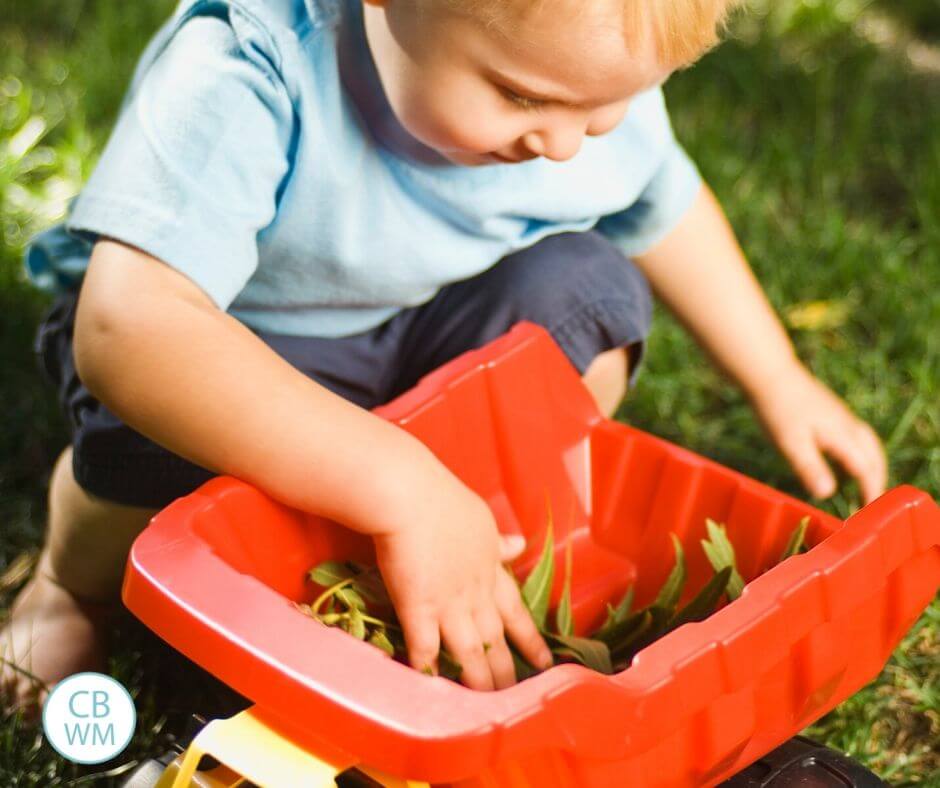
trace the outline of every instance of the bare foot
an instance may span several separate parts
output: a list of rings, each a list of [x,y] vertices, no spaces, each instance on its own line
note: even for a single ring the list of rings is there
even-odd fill
[[[21,709],[27,719],[37,719],[46,695],[55,683],[73,673],[92,670],[101,672],[105,666],[104,644],[108,619],[116,604],[80,600],[45,574],[41,564],[32,578],[19,593],[10,611],[10,617],[0,633],[0,696],[4,706]]]

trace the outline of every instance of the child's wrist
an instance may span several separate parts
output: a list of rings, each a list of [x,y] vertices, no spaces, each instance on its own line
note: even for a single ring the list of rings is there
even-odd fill
[[[437,492],[442,484],[448,484],[450,473],[425,445],[408,433],[400,429],[400,435],[381,451],[373,451],[371,461],[364,466],[361,494],[354,495],[356,511],[348,524],[355,530],[375,537],[395,533],[415,519],[415,511],[430,490]]]
[[[749,367],[739,380],[741,386],[745,393],[752,402],[759,402],[785,389],[798,379],[810,373],[795,354],[795,352],[772,359],[766,359],[760,364]]]

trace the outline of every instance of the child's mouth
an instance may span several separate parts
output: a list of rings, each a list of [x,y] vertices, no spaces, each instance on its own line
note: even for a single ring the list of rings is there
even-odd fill
[[[494,152],[490,154],[491,157],[499,161],[507,163],[519,163],[535,157],[533,156],[526,158],[510,158],[506,157]]]

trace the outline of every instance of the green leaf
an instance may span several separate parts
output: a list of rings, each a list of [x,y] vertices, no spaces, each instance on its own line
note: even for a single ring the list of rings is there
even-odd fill
[[[381,606],[390,607],[391,601],[381,576],[377,568],[369,567],[362,570],[355,578],[351,584],[359,594],[370,602]]]
[[[653,624],[653,615],[648,607],[636,613],[625,621],[620,623],[611,631],[612,639],[608,642],[609,648],[613,658],[620,659],[626,656],[632,657],[635,652],[634,645],[643,639]]]
[[[395,648],[394,646],[387,636],[384,630],[376,628],[368,638],[368,642],[386,652],[389,656],[394,657],[395,655]]]
[[[735,551],[727,535],[725,527],[710,519],[706,519],[706,525],[709,536],[708,540],[702,540],[702,547],[708,559],[717,574],[727,567],[733,569],[726,589],[729,599],[734,600],[740,596],[744,587],[744,582],[736,567]]]
[[[528,663],[511,644],[510,646],[510,652],[512,656],[515,670],[516,680],[521,681],[530,677],[538,674],[540,671]]]
[[[573,649],[565,646],[556,646],[552,647],[551,651],[554,656],[558,658],[567,658],[584,665],[581,654]]]
[[[627,590],[616,607],[607,603],[607,617],[604,623],[592,636],[605,642],[609,645],[623,636],[625,622],[632,622],[626,626],[628,631],[635,622],[637,614],[629,615],[634,596],[634,586],[631,585]]]
[[[341,563],[334,561],[325,561],[308,571],[309,577],[315,582],[326,587],[312,603],[311,607],[314,614],[318,614],[322,606],[330,600],[342,588],[350,584],[354,578],[353,570]]]
[[[572,547],[572,540],[569,532],[566,548],[565,575],[563,593],[556,613],[556,631],[562,635],[574,635],[573,619],[571,605]]]
[[[799,553],[803,546],[809,522],[809,516],[804,516],[792,533],[784,550],[778,562],[779,563]]]
[[[656,598],[654,605],[668,610],[674,610],[681,596],[686,580],[686,569],[682,544],[674,534],[670,534],[672,539],[675,553],[675,563],[665,583]]]
[[[696,596],[683,608],[675,614],[667,626],[670,631],[684,624],[703,620],[713,613],[721,597],[725,592],[732,573],[732,567],[725,567],[708,582]]]
[[[547,523],[542,553],[538,562],[529,574],[524,583],[521,591],[523,600],[539,629],[544,630],[548,613],[550,594],[554,575],[553,542],[553,530],[551,510],[549,505]]]
[[[612,624],[619,623],[627,618],[631,609],[634,597],[634,587],[632,584],[627,590],[621,599],[616,608],[614,608],[608,605],[608,622]]]
[[[347,631],[355,637],[363,641],[366,636],[366,628],[359,608],[355,607],[351,607],[349,611],[348,620]]]
[[[618,650],[618,656],[626,655],[633,656],[664,635],[668,630],[669,622],[674,614],[674,610],[661,607],[657,605],[652,605],[645,611],[648,615],[648,625],[640,632],[630,639],[629,645],[622,652]]]
[[[335,590],[334,597],[340,600],[349,611],[355,609],[359,611],[366,611],[366,605],[361,595],[351,587],[343,587]]]
[[[709,518],[706,518],[706,526],[710,540],[719,558],[723,563],[723,567],[733,565],[735,561],[735,551],[727,535],[726,527]]]
[[[439,652],[438,663],[439,675],[457,681],[459,680],[462,673],[462,665],[451,656],[444,648]]]
[[[628,616],[627,618],[607,628],[603,628],[595,632],[592,637],[607,644],[609,648],[613,651],[619,648],[621,643],[625,641],[641,626],[644,618],[647,614],[649,610],[645,609]]]
[[[608,674],[613,673],[610,650],[604,642],[589,638],[546,633],[546,638],[552,645],[553,653],[563,652],[565,656],[572,657],[587,667]]]
[[[397,654],[407,655],[407,647],[405,639],[401,630],[396,628],[390,628],[385,631],[386,636],[393,645],[393,646]]]
[[[308,572],[309,578],[319,585],[325,587],[329,587],[348,579],[356,576],[357,572],[351,569],[345,564],[341,562],[332,560],[327,560],[319,564]]]

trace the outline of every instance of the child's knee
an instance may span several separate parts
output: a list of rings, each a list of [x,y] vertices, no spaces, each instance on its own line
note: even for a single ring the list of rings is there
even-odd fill
[[[146,526],[155,513],[154,509],[122,505],[98,497],[81,487],[73,475],[71,446],[59,456],[50,482],[48,528],[45,550],[46,574],[77,596],[101,600],[114,596],[119,590],[127,554],[133,540]]]
[[[582,377],[584,384],[591,392],[599,409],[608,417],[612,417],[627,393],[630,365],[628,348],[618,347],[601,353],[592,360]]]
[[[512,289],[521,317],[544,326],[566,353],[579,372],[584,374],[594,359],[615,348],[630,348],[629,352],[620,352],[618,367],[637,366],[649,328],[652,314],[652,297],[648,283],[640,270],[613,244],[598,232],[567,233],[549,237],[515,255]]]

